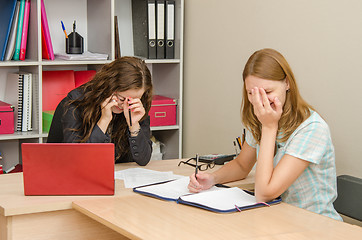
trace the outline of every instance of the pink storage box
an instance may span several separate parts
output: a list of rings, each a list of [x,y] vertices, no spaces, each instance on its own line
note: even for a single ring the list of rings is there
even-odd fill
[[[13,134],[14,132],[14,107],[10,104],[0,101],[0,134]]]
[[[151,108],[149,112],[150,120],[150,126],[161,126],[176,125],[176,100],[174,99],[158,95],[154,95],[153,97],[152,104]]]

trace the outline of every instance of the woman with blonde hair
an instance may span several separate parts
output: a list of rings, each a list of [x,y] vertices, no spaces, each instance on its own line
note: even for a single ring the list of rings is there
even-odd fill
[[[111,142],[115,144],[115,162],[135,162],[141,165],[145,165],[149,162],[152,151],[152,143],[150,139],[150,120],[148,114],[151,106],[153,85],[152,84],[150,71],[144,61],[135,57],[123,57],[103,66],[96,74],[93,79],[68,93],[67,97],[62,100],[55,111],[48,137],[47,143],[107,143]]]
[[[267,202],[281,195],[283,201],[296,206],[339,220],[342,220],[332,205],[337,196],[336,185],[335,153],[328,125],[312,107],[304,101],[299,92],[292,70],[283,56],[278,52],[272,49],[262,49],[251,55],[246,64],[243,73],[243,87],[242,122],[246,129],[246,140],[243,144],[241,152],[236,158],[213,173],[200,173],[190,176],[190,182],[188,187],[191,192],[198,192],[209,188],[218,183],[224,183],[245,178],[256,163],[255,172],[255,195],[258,202]]]

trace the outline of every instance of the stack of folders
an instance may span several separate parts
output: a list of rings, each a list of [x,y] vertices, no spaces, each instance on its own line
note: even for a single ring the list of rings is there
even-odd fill
[[[175,0],[132,0],[132,12],[134,52],[135,55],[152,59],[175,59]]]
[[[1,9],[0,18],[0,45],[1,61],[8,60],[25,60],[26,51],[28,34],[28,30],[30,11],[30,0],[0,0]]]
[[[8,73],[8,77],[6,83],[5,97],[5,101],[14,106],[15,108],[14,114],[15,114],[14,120],[15,118],[14,128],[18,131],[32,131],[32,119],[33,113],[32,115],[33,92],[33,77],[31,73]]]

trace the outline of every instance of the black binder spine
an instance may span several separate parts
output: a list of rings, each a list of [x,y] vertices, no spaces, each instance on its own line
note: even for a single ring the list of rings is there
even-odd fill
[[[156,41],[156,1],[154,0],[148,0],[148,58],[151,59],[155,59],[157,58],[156,53],[157,44]]]
[[[175,49],[174,51],[175,27],[175,1],[173,0],[166,0],[166,46],[165,44],[166,52],[166,59],[173,59],[175,58],[174,53]]]
[[[148,52],[148,46],[147,23],[147,0],[132,0],[132,17],[133,35],[134,55],[140,57],[147,58]]]

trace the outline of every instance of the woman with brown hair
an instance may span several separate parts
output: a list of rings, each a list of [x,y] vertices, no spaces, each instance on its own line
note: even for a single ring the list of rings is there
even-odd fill
[[[49,143],[107,143],[111,142],[115,144],[115,155],[116,163],[123,162],[135,162],[143,166],[149,162],[152,151],[152,143],[150,139],[150,122],[148,114],[151,106],[153,88],[150,71],[144,61],[135,57],[123,57],[112,61],[114,62],[105,65],[96,74],[92,80],[73,90],[60,102],[54,114],[47,141]]]
[[[244,68],[243,77],[244,82],[243,89],[242,120],[243,124],[246,128],[246,139],[238,156],[220,169],[212,173],[200,173],[190,176],[190,182],[188,187],[191,192],[198,192],[209,188],[218,183],[224,183],[245,178],[249,173],[255,164],[255,197],[258,202],[268,202],[281,195],[283,201],[296,206],[339,220],[342,220],[333,207],[333,203],[337,196],[336,185],[335,155],[328,125],[312,107],[304,101],[299,92],[292,70],[283,56],[278,52],[272,49],[263,49],[254,53],[248,60]]]

